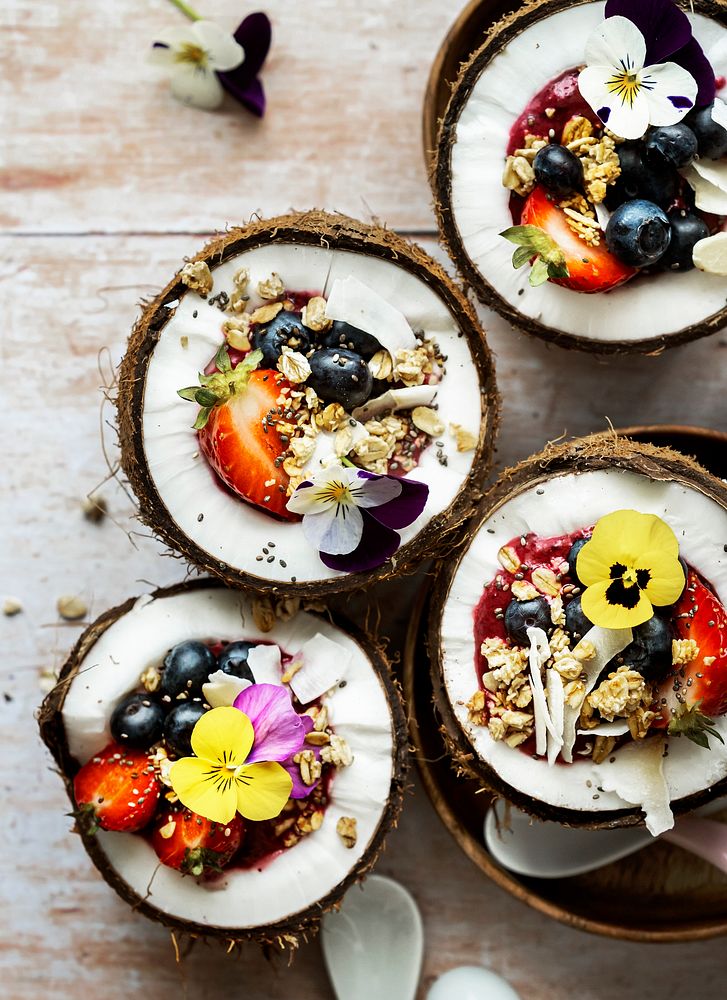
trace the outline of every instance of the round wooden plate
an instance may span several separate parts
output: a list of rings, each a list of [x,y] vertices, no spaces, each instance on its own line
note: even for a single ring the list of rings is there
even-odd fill
[[[443,745],[433,701],[424,629],[419,626],[427,617],[429,587],[425,586],[420,592],[410,621],[404,653],[403,684],[410,720],[410,733],[422,782],[440,818],[467,856],[496,884],[535,909],[570,926],[609,937],[646,942],[667,942],[697,940],[727,933],[727,877],[702,860],[662,841],[621,861],[585,875],[559,880],[542,880],[519,877],[499,867],[484,846],[483,821],[492,799],[473,779],[457,777]],[[716,475],[727,478],[727,434],[696,428],[676,426],[632,427],[620,432],[639,440],[675,447],[694,456]]]
[[[458,75],[460,66],[482,44],[486,33],[492,25],[521,5],[517,0],[471,0],[459,15],[451,27],[438,51],[431,68],[425,93],[423,113],[423,139],[425,160],[428,169],[432,166],[438,137],[439,124],[448,104],[452,86]]]

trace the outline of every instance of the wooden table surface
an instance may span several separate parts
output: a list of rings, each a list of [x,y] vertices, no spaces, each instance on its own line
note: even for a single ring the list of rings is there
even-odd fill
[[[106,480],[117,459],[112,416],[99,386],[110,383],[140,299],[159,287],[208,233],[253,214],[316,206],[384,220],[438,253],[420,140],[420,111],[429,64],[460,3],[437,0],[308,0],[300,4],[271,0],[266,7],[274,22],[274,47],[264,74],[270,110],[261,124],[230,103],[212,115],[179,106],[143,55],[155,32],[182,19],[166,0],[0,0],[3,63],[0,207],[2,330],[3,499],[2,596],[19,598],[23,613],[2,619],[2,693],[0,704],[5,840],[0,856],[0,994],[13,1000],[182,996],[193,998],[326,998],[330,995],[317,943],[304,946],[291,964],[267,961],[250,946],[235,960],[202,943],[178,966],[166,931],[131,912],[99,878],[70,829],[65,797],[37,735],[34,716],[48,672],[59,666],[80,628],[59,620],[55,601],[64,594],[81,595],[93,616],[146,587],[178,581],[185,571],[134,520],[131,502],[113,478],[100,487],[113,516],[97,526],[82,518],[79,499]],[[423,988],[439,973],[458,963],[484,963],[505,975],[527,1000],[638,1000],[723,996],[723,944],[645,946],[591,938],[551,922],[494,888],[460,852],[417,787],[378,867],[410,887],[422,909],[427,938]],[[604,362],[545,348],[486,315],[488,337],[496,353],[505,410],[496,463],[501,467],[534,451],[550,438],[632,423],[684,422],[727,430],[722,370],[727,337],[719,335],[653,359]],[[197,0],[201,12],[232,28],[245,12],[234,0]],[[407,614],[405,603],[397,621],[385,617],[383,627],[398,646]]]

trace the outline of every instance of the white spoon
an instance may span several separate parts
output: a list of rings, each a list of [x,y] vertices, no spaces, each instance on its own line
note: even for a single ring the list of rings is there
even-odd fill
[[[461,966],[447,971],[434,982],[427,995],[427,1000],[520,1000],[519,994],[503,979],[495,973],[480,966]]]
[[[414,1000],[420,976],[423,954],[423,930],[421,917],[415,901],[405,888],[393,880],[382,876],[372,875],[360,886],[353,886],[345,896],[340,910],[330,912],[323,917],[321,937],[324,959],[337,1000],[369,1000],[373,997],[394,1000]]]
[[[511,805],[509,816],[509,830],[504,821],[504,805],[498,801],[489,810],[485,820],[484,835],[487,848],[498,863],[509,870],[521,875],[540,878],[560,878],[578,875],[612,863],[653,843],[655,839],[643,828],[626,828],[598,831],[571,829],[554,822],[535,820],[526,813]],[[724,809],[726,804],[723,798],[714,801],[695,813],[676,820],[675,827],[662,837],[702,857],[727,873],[727,825],[700,817]]]

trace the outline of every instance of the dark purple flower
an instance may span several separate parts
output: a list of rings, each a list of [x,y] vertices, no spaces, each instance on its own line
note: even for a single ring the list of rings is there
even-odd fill
[[[283,762],[299,752],[303,747],[307,730],[305,724],[292,705],[290,693],[285,687],[262,683],[251,685],[240,693],[234,701],[234,707],[245,714],[251,722],[254,733],[254,742],[246,759],[248,763],[267,761]]]
[[[268,16],[260,11],[247,16],[241,23],[234,34],[234,39],[244,48],[245,58],[242,64],[235,69],[217,74],[223,87],[255,116],[262,117],[265,111],[266,101],[262,83],[258,77],[267,56],[271,42],[271,24]]]
[[[696,80],[698,87],[696,106],[703,106],[713,102],[716,92],[714,70],[697,40],[693,37],[691,24],[687,15],[671,0],[607,0],[605,17],[622,16],[633,22],[643,34],[647,47],[645,65],[669,61],[682,66]]]

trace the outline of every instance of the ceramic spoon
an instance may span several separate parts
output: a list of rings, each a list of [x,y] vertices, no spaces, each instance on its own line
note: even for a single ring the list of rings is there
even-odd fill
[[[427,995],[427,1000],[520,1000],[519,994],[503,979],[495,973],[480,966],[461,966],[449,970],[435,981]]]
[[[340,910],[328,913],[323,917],[321,937],[324,959],[337,1000],[370,1000],[374,997],[414,1000],[420,976],[423,953],[423,932],[421,916],[414,900],[408,891],[392,879],[372,874],[361,887],[354,886],[345,896]]]
[[[520,875],[541,878],[560,878],[578,875],[612,863],[653,843],[655,839],[645,830],[628,828],[598,831],[569,829],[554,822],[533,820],[527,813],[510,806],[509,829],[505,828],[503,803],[496,803],[489,810],[485,820],[484,835],[487,848],[500,865]],[[722,797],[692,815],[677,819],[673,829],[662,835],[667,840],[703,858],[721,870],[727,872],[727,824],[701,818],[707,814],[725,809],[726,801]]]

